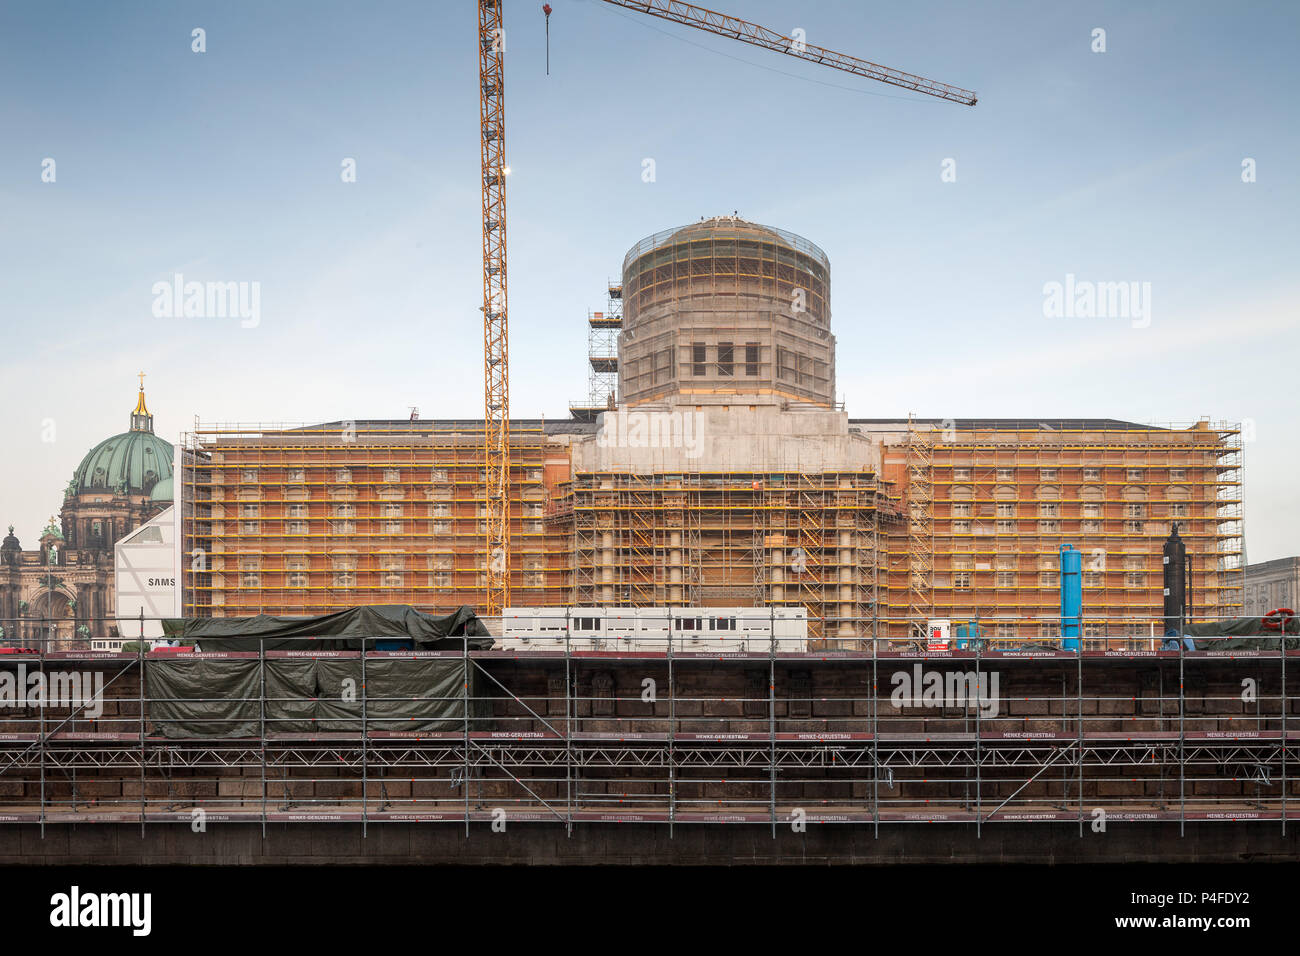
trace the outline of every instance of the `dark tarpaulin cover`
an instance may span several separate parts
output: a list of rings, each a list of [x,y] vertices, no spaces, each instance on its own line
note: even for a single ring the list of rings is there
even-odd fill
[[[1190,624],[1185,627],[1185,633],[1193,637],[1210,639],[1203,644],[1198,641],[1198,648],[1220,650],[1279,649],[1281,634],[1280,630],[1264,628],[1260,617],[1242,617],[1218,621]],[[1287,635],[1300,634],[1300,619],[1291,616],[1284,621]],[[1300,638],[1287,636],[1286,647],[1291,650],[1300,647]]]
[[[351,608],[334,614],[312,617],[280,617],[267,615],[239,618],[187,618],[182,622],[179,633],[169,632],[167,636],[196,641],[200,650],[251,651],[260,650],[348,650],[373,649],[375,639],[412,639],[419,649],[461,649],[467,636],[470,650],[489,649],[492,642],[486,627],[471,608],[463,606],[448,616],[434,617],[407,605],[377,605]]]
[[[299,659],[217,660],[183,658],[145,661],[148,714],[155,734],[170,738],[217,737],[257,737],[265,718],[266,733],[361,732],[363,710],[368,731],[460,732],[465,726],[465,660],[456,658],[366,660],[364,681],[361,659]],[[265,669],[265,714],[260,699],[263,665]],[[483,707],[471,706],[471,717]]]
[[[364,681],[361,660],[293,658],[228,660],[180,657],[146,662],[146,696],[154,733],[167,737],[252,737],[260,734],[264,720],[267,733],[360,732],[363,706],[368,730],[459,731],[465,727],[465,683],[475,684],[464,659],[366,659]],[[432,616],[406,605],[358,607],[318,617],[197,618],[165,622],[168,637],[196,641],[198,651],[371,650],[379,639],[411,639],[418,650],[489,650],[493,641],[473,610],[465,606],[444,617]],[[485,709],[484,703],[471,705],[471,717]],[[261,701],[265,681],[265,710]]]

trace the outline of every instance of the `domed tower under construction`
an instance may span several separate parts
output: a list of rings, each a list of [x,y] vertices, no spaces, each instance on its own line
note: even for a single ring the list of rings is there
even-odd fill
[[[830,407],[835,399],[834,338],[830,331],[830,264],[824,252],[808,240],[787,231],[732,217],[716,217],[646,237],[628,252],[623,263],[623,328],[619,342],[619,398],[621,406],[706,395],[759,394]]]

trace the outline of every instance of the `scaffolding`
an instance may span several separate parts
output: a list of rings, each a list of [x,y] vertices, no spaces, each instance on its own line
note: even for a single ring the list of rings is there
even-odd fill
[[[571,479],[575,559],[571,605],[580,606],[724,606],[745,605],[807,608],[812,640],[861,640],[873,635],[876,611],[877,509],[880,490],[875,475],[864,472],[803,473],[793,472],[696,472],[677,474],[578,473]]]
[[[93,714],[89,693],[14,710],[0,724],[0,812],[8,823],[190,823],[200,811],[213,821],[376,824],[416,821],[470,826],[499,819],[560,825],[636,822],[676,826],[726,823],[785,826],[801,816],[810,824],[964,823],[977,829],[993,823],[1092,825],[1098,818],[1189,825],[1273,820],[1284,835],[1300,792],[1287,751],[1299,734],[1290,719],[1300,697],[1294,663],[1300,652],[1273,637],[1219,651],[1210,637],[1199,650],[914,652],[879,640],[867,650],[801,653],[667,649],[657,652],[316,650],[76,652],[23,651],[0,661],[0,669],[25,668],[56,688],[58,675],[99,673],[101,688]],[[460,708],[451,730],[389,730],[383,705],[424,698],[380,697],[362,680],[358,707],[347,728],[326,733],[281,731],[269,705],[295,700],[265,680],[270,662],[286,659],[368,663],[437,660],[463,666],[466,680],[446,701]],[[163,700],[149,684],[153,664],[184,667],[237,658],[262,674],[255,691],[226,701],[259,716],[255,736],[175,736],[152,706]],[[913,680],[931,671],[945,675],[945,694],[930,700]],[[1239,688],[1248,677],[1259,693],[1244,706]],[[644,696],[647,677],[658,693]]]
[[[932,441],[933,432],[910,422],[904,437],[909,534],[890,543],[889,633],[897,638],[913,634],[926,617],[983,623],[994,638],[1013,640],[1056,637],[1059,621],[1058,548],[1066,542],[1084,552],[1084,637],[1100,642],[1118,632],[1103,619],[1124,620],[1126,628],[1159,626],[1163,605],[1161,546],[1175,522],[1187,544],[1192,573],[1192,617],[1229,615],[1242,608],[1244,576],[1241,554],[1241,439],[1235,424],[1203,422],[1184,428],[1082,422],[1055,427],[1032,423],[987,426],[948,422],[941,441]]]
[[[319,614],[364,604],[408,604],[431,611],[485,605],[488,567],[485,545],[485,468],[481,423],[347,422],[308,426],[198,425],[182,438],[182,594],[186,615]],[[510,510],[511,590],[521,602],[543,605],[563,602],[568,588],[569,534],[548,526],[544,434],[539,425],[516,424],[511,433]]]
[[[619,338],[623,325],[622,284],[611,281],[607,284],[607,300],[604,312],[588,312],[587,322],[588,326],[587,364],[588,368],[588,393],[585,402],[570,402],[570,413],[577,420],[592,421],[602,412],[616,408],[619,371]]]
[[[906,612],[910,637],[915,640],[924,640],[928,631],[923,620],[933,615],[933,566],[934,544],[933,511],[933,437],[930,429],[918,429],[909,418],[906,448],[908,529],[907,534],[907,589]]]

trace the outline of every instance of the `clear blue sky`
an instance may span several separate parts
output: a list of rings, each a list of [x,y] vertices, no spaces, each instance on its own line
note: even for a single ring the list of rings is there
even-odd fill
[[[732,13],[847,53],[979,91],[978,107],[957,107],[587,0],[551,0],[551,76],[545,76],[541,2],[506,0],[512,412],[563,418],[569,399],[585,394],[585,310],[598,307],[627,247],[647,233],[730,211],[805,235],[829,253],[841,396],[854,416],[1103,416],[1155,422],[1250,418],[1257,434],[1245,451],[1249,559],[1296,554],[1297,284],[1299,9],[1294,3],[1019,3],[712,0]],[[0,396],[4,405],[0,513],[30,546],[86,448],[125,427],[141,367],[160,434],[172,440],[194,421],[295,421],[371,417],[482,415],[476,19],[472,0],[68,3],[0,3]],[[157,319],[151,312],[153,283],[178,271],[191,279],[261,283],[261,325],[248,330],[232,319]],[[1042,287],[1070,273],[1084,280],[1151,282],[1152,322],[1045,319]],[[358,182],[339,181],[343,158],[356,158]],[[192,28],[206,29],[207,53],[191,53]],[[1240,181],[1244,157],[1256,159],[1258,182]],[[1090,52],[1095,27],[1106,29],[1107,53]],[[57,182],[40,182],[44,158],[57,161]],[[940,181],[944,159],[956,160],[957,182]],[[644,158],[656,160],[656,182],[641,181]]]

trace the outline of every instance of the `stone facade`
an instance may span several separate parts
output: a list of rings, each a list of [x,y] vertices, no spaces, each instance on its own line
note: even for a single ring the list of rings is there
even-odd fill
[[[99,649],[117,633],[114,618],[114,547],[117,541],[171,505],[172,446],[153,434],[153,416],[147,411],[142,387],[127,431],[97,444],[83,459],[66,488],[57,521],[52,516],[35,549],[24,550],[11,525],[0,549],[0,644],[51,649]]]

